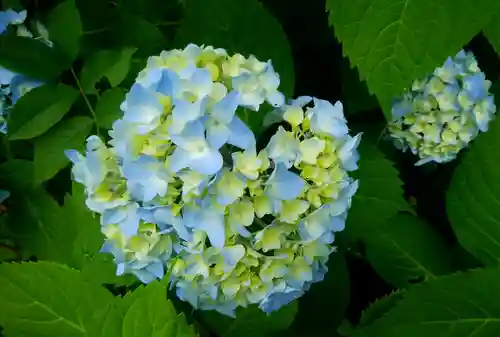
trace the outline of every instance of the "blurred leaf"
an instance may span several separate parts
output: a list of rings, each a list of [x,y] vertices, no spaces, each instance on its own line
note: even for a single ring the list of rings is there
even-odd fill
[[[14,239],[18,242],[20,247],[29,254],[34,255],[40,260],[45,260],[63,263],[71,261],[73,246],[73,241],[76,235],[76,232],[71,219],[65,217],[57,203],[43,190],[37,190],[17,197],[11,204],[9,211],[9,220],[10,228],[15,235]]]
[[[144,336],[161,337],[165,336],[194,337],[197,335],[192,328],[188,326],[183,316],[177,314],[173,305],[167,298],[167,289],[166,282],[159,281],[155,281],[145,286],[138,287],[134,292],[128,294],[118,303],[118,307],[122,313],[123,320],[119,327],[122,329],[122,334],[114,334],[118,336],[129,337],[140,337]]]
[[[132,47],[137,49],[139,56],[143,56],[147,57],[159,53],[161,50],[170,49],[163,34],[155,24],[146,20],[135,14],[121,12],[120,18],[112,28],[109,35],[114,45],[125,47]]]
[[[83,276],[87,280],[101,284],[101,285],[108,284],[128,286],[137,281],[137,279],[134,275],[126,274],[120,276],[116,275],[117,267],[113,256],[109,253],[95,253],[97,254],[81,256],[84,260],[80,269]]]
[[[388,119],[391,118],[392,101],[411,85],[413,80],[422,77],[444,63],[446,58],[454,55],[486,25],[500,6],[500,2],[488,0],[443,0],[439,1],[429,0],[395,2],[391,0],[328,0],[326,6],[329,12],[329,22],[334,28],[335,35],[342,44],[344,54],[348,56],[352,65],[357,67],[362,78],[366,80],[369,88],[377,97]]]
[[[45,80],[53,79],[59,76],[64,71],[64,63],[61,55],[41,41],[26,37],[13,36],[4,34],[0,35],[0,64],[4,67],[13,71],[33,78]]]
[[[102,77],[106,77],[113,88],[118,85],[124,80],[128,73],[132,55],[136,52],[136,48],[126,48],[122,50],[100,50],[91,55],[85,62],[80,75],[81,85],[86,93],[95,93],[95,85],[100,81]]]
[[[66,57],[68,62],[68,66],[78,57],[80,37],[82,34],[82,25],[79,13],[74,0],[66,0],[58,5],[56,8],[51,11],[47,19],[47,27],[50,39],[54,44],[54,48],[58,48]]]
[[[84,281],[79,272],[68,267],[50,262],[40,262],[36,263],[16,263],[0,265],[0,296],[5,304],[0,306],[0,324],[4,327],[6,336],[90,336],[89,330],[95,323],[94,319],[96,312],[108,306],[115,300],[111,293],[101,286]]]
[[[4,10],[9,8],[18,11],[20,11],[24,9],[20,2],[20,0],[2,0],[1,3]]]
[[[272,335],[278,331],[285,330],[292,324],[298,309],[297,300],[268,315],[261,310],[255,305],[251,305],[246,308],[239,307],[236,311],[236,319],[232,319],[214,311],[207,311],[201,312],[205,322],[221,337],[244,337],[265,336]]]
[[[401,300],[404,296],[404,290],[396,290],[388,295],[378,299],[370,305],[367,309],[363,311],[359,324],[361,326],[366,326],[371,324],[377,320],[381,318]]]
[[[69,163],[69,159],[65,155],[64,151],[68,149],[75,149],[80,150],[83,146],[84,142],[92,127],[93,123],[92,119],[84,116],[77,116],[70,119],[60,122],[53,128],[41,136],[35,139],[34,143],[35,149],[34,161],[35,173],[35,185],[51,178]]]
[[[211,45],[217,48],[225,48],[231,53],[240,53],[246,56],[253,54],[262,61],[271,60],[275,69],[280,75],[281,81],[280,90],[287,96],[292,96],[294,89],[294,66],[290,48],[286,36],[277,20],[256,0],[212,0],[208,2],[204,0],[190,0],[183,19],[177,33],[175,46],[183,48],[189,43]]]
[[[368,138],[362,140],[359,149],[360,156],[359,169],[355,174],[359,181],[359,188],[353,198],[352,205],[347,219],[346,230],[350,237],[357,238],[363,238],[366,233],[377,228],[377,226],[398,214],[400,210],[408,210],[409,207],[403,197],[402,183],[398,176],[398,171],[394,168],[393,163],[386,159],[383,153],[370,143]]]
[[[496,15],[493,16],[488,25],[487,25],[483,28],[483,32],[486,37],[497,53],[500,57],[500,11],[498,11]]]
[[[500,293],[498,282],[500,275],[500,270],[496,268],[483,269],[441,277],[435,280],[412,287],[406,291],[401,300],[382,317],[369,326],[363,327],[352,335],[356,337],[370,337],[374,336],[397,337],[445,336],[454,337],[484,337],[497,336],[500,329],[500,304],[498,300]]]
[[[447,211],[453,228],[461,245],[486,265],[498,266],[500,255],[500,172],[497,164],[500,159],[500,119],[498,117],[490,123],[488,132],[480,134],[476,140],[470,144],[470,148],[463,154],[459,165],[454,172],[447,193]]]
[[[69,111],[72,105],[78,97],[78,91],[71,87],[61,84],[55,85],[46,85],[33,89],[21,97],[9,113],[9,127],[8,132],[10,140],[25,139],[31,139],[44,133],[63,118],[65,114]]]
[[[317,337],[325,336],[330,336],[342,322],[346,308],[349,303],[350,288],[349,279],[349,275],[344,255],[338,252],[333,252],[330,257],[327,265],[328,271],[324,280],[312,285],[310,290],[307,291],[304,296],[299,299],[299,310],[295,320],[292,326],[292,330],[297,331],[299,336],[311,335]]]
[[[451,247],[428,223],[410,214],[401,213],[386,221],[379,224],[374,228],[363,235],[363,241],[365,245],[367,258],[371,265],[383,279],[397,287],[405,287],[412,283],[434,279],[439,275],[449,274],[454,271]]]
[[[96,106],[95,113],[98,125],[104,128],[109,129],[111,128],[114,121],[120,118],[123,114],[120,108],[121,103],[125,100],[126,91],[120,88],[114,88],[104,92],[100,98]]]
[[[30,161],[19,159],[11,159],[0,164],[0,188],[6,190],[13,192],[22,193],[26,193],[33,188],[34,174],[34,170],[33,163]]]
[[[345,114],[348,116],[362,111],[375,109],[378,108],[378,102],[375,96],[371,95],[368,91],[366,83],[360,79],[358,71],[350,67],[348,59],[342,59],[342,101],[345,105]]]

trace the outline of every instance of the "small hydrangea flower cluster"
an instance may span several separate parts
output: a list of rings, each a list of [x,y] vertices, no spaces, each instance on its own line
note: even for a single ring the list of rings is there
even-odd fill
[[[7,133],[7,114],[11,107],[16,103],[19,98],[32,89],[41,85],[42,83],[20,74],[18,74],[0,66],[0,132]],[[33,33],[29,31],[27,27],[23,24],[27,16],[27,11],[16,12],[11,9],[0,12],[0,34],[4,34],[7,30],[8,26],[11,25],[15,27],[17,35],[25,37],[34,38]],[[51,46],[51,43],[48,39],[48,32],[38,20],[35,24],[38,37],[34,37],[40,39]]]
[[[388,127],[390,135],[396,146],[404,151],[409,149],[421,159],[415,165],[420,165],[430,162],[444,163],[450,161],[478,135],[479,131],[485,132],[488,128],[488,124],[496,112],[493,96],[488,92],[492,82],[486,80],[485,75],[479,68],[476,60],[472,53],[461,50],[454,58],[448,58],[442,67],[436,69],[433,74],[422,80],[414,81],[412,88],[393,104],[392,112],[394,120]]]
[[[351,200],[358,184],[347,173],[357,168],[359,136],[350,137],[341,105],[303,96],[286,104],[284,96],[278,89],[280,81],[271,64],[237,54],[230,56],[225,50],[191,45],[182,50],[170,50],[150,58],[147,67],[140,73],[122,105],[123,117],[114,123],[108,148],[97,136],[89,137],[85,156],[73,150],[65,152],[74,164],[73,173],[76,181],[85,184],[88,208],[100,214],[106,242],[102,250],[115,255],[118,273],[132,273],[145,283],[168,275],[180,298],[199,308],[233,315],[236,307],[258,304],[263,311],[270,312],[302,295],[312,283],[323,279],[329,254],[333,251],[334,233],[343,229]],[[280,110],[287,125],[278,129],[265,148],[257,152],[254,134],[237,115],[238,109],[258,110],[266,102]]]

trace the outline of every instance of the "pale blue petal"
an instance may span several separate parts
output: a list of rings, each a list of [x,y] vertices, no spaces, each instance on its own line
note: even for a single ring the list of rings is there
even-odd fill
[[[285,102],[285,95],[277,90],[274,91],[272,91],[267,94],[267,100],[271,105],[275,107],[279,107],[283,106]]]
[[[228,140],[230,135],[230,130],[227,125],[221,124],[212,124],[207,127],[207,140],[211,148],[219,150]]]
[[[259,308],[263,311],[268,314],[279,309],[284,306],[303,295],[303,291],[299,290],[289,287],[287,287],[284,292],[276,292],[269,295],[260,303]]]
[[[18,75],[18,74],[7,69],[2,67],[0,67],[0,85],[9,85],[12,81],[14,77]]]
[[[185,168],[189,165],[190,161],[190,157],[188,152],[180,148],[181,147],[176,147],[174,151],[170,157],[169,158],[169,168],[175,173],[176,173]]]
[[[305,185],[305,181],[301,177],[294,173],[287,170],[284,165],[278,164],[273,172],[270,177],[266,184],[266,193],[272,198],[283,200],[292,200],[297,198],[299,194],[303,191]]]
[[[230,134],[229,136],[228,143],[242,149],[246,149],[255,148],[256,144],[255,136],[249,127],[239,118],[236,115],[228,126],[230,130]]]
[[[211,149],[201,155],[196,155],[195,157],[191,156],[189,167],[195,171],[199,173],[209,175],[217,173],[221,169],[223,164],[223,160],[222,156],[219,151]]]
[[[213,106],[212,111],[212,116],[220,123],[225,124],[229,124],[233,118],[234,115],[239,103],[240,97],[240,93],[236,91],[232,91],[229,93]]]
[[[24,22],[27,16],[27,12],[28,11],[24,10],[20,12],[16,12],[11,9],[8,9],[8,10],[0,12],[0,34],[2,34],[6,29],[9,24],[20,24]]]

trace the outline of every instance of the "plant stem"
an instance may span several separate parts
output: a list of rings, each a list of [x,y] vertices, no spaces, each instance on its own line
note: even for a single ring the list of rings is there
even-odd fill
[[[87,96],[84,91],[76,74],[73,68],[71,66],[70,70],[74,79],[85,102],[87,106],[93,117],[97,132],[98,136],[100,134],[99,129],[99,125],[98,125],[96,116],[95,112],[90,103]]]

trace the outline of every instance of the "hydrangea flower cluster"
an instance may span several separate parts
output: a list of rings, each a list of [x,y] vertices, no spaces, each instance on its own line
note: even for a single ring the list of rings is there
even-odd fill
[[[0,132],[7,133],[7,114],[11,107],[16,103],[19,98],[32,89],[41,85],[43,83],[20,74],[18,74],[0,66]],[[15,27],[17,35],[26,37],[39,39],[50,46],[52,45],[48,38],[48,33],[44,26],[38,20],[35,24],[38,36],[34,37],[33,33],[29,31],[27,27],[23,24],[26,20],[27,14],[26,10],[19,12],[14,11],[11,9],[4,11],[0,11],[0,34],[6,33],[9,25]]]
[[[389,124],[389,132],[396,146],[404,151],[409,149],[421,159],[415,165],[420,165],[430,162],[444,163],[450,161],[478,135],[479,131],[484,132],[488,130],[488,124],[496,112],[493,96],[488,92],[492,82],[486,80],[485,75],[479,68],[476,60],[473,54],[462,50],[453,58],[448,58],[442,67],[435,69],[434,73],[421,80],[414,81],[411,90],[404,94],[401,98],[394,102],[392,112],[394,121]]]
[[[168,276],[179,297],[197,308],[233,315],[236,307],[257,304],[264,312],[270,312],[302,295],[312,283],[322,280],[336,232],[343,229],[351,199],[358,185],[347,173],[357,168],[359,136],[349,136],[341,102],[331,104],[324,100],[302,97],[285,104],[285,98],[278,89],[280,81],[270,62],[261,62],[252,56],[228,55],[225,50],[191,45],[182,50],[170,50],[150,58],[121,105],[123,117],[114,123],[108,148],[98,136],[89,137],[85,156],[74,150],[65,152],[74,164],[73,174],[76,181],[85,185],[87,208],[100,214],[106,241],[102,251],[114,254],[118,273],[132,273],[145,283]],[[257,112],[265,102],[280,110],[286,123],[278,129],[264,149],[257,151],[254,134],[236,114],[244,108]]]

